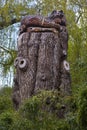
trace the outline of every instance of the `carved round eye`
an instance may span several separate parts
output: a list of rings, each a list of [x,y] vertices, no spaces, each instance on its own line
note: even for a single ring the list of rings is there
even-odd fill
[[[20,59],[19,62],[19,66],[20,68],[24,68],[26,65],[26,60],[24,59]]]
[[[54,9],[51,14],[57,13],[56,9],[55,11]]]
[[[69,63],[65,60],[64,59],[63,66],[64,64],[64,69],[67,71],[71,70],[70,69]]]
[[[20,69],[22,69],[26,68],[27,64],[27,63],[26,59],[20,59],[19,61],[19,65],[18,63]]]

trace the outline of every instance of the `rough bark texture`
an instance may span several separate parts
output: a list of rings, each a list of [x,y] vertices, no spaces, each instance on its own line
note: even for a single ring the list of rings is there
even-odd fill
[[[13,97],[12,95],[14,105],[16,109],[17,109],[24,99],[28,98],[42,90],[55,90],[63,92],[66,95],[70,95],[71,93],[71,84],[69,63],[66,61],[67,57],[68,39],[68,34],[67,30],[65,26],[61,26],[61,32],[56,33],[53,31],[49,32],[26,32],[21,34],[18,39],[18,53],[17,57],[14,62],[14,66],[16,67],[16,73],[14,77],[14,82],[13,93]]]

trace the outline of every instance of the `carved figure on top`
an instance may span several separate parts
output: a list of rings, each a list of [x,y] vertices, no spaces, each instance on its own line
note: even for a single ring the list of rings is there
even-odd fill
[[[20,31],[19,35],[23,33],[24,32],[30,31],[29,30],[28,28],[31,27],[35,27],[48,28],[56,28],[59,32],[61,30],[60,25],[62,26],[66,26],[66,19],[64,14],[62,10],[59,11],[55,10],[53,11],[52,12],[48,17],[44,17],[40,15],[28,15],[24,17],[21,21]],[[31,29],[32,32],[32,28]]]

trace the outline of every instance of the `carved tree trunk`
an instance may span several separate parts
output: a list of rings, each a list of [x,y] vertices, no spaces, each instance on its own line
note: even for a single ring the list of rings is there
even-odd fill
[[[18,53],[17,57],[14,62],[14,64],[16,68],[16,74],[14,78],[13,97],[13,101],[16,109],[17,108],[18,108],[20,104],[21,104],[23,100],[30,97],[41,90],[46,90],[57,89],[59,92],[60,90],[67,94],[70,94],[71,89],[70,84],[70,80],[69,65],[66,61],[67,49],[65,46],[67,44],[67,40],[65,44],[63,42],[65,41],[64,37],[63,39],[60,38],[63,37],[59,34],[56,34],[52,32],[37,32],[27,33],[27,32],[20,35],[18,41]],[[61,39],[62,41],[62,45],[61,43]],[[64,45],[64,47],[63,48],[63,43]]]

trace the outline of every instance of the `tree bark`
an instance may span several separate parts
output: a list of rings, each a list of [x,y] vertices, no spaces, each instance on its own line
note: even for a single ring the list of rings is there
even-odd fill
[[[15,107],[17,109],[24,99],[28,98],[42,90],[55,90],[60,91],[60,90],[67,94],[70,94],[71,89],[70,80],[70,73],[68,69],[65,67],[70,67],[63,63],[66,59],[67,51],[66,43],[61,42],[61,40],[64,41],[60,38],[63,37],[59,34],[52,32],[33,32],[29,33],[28,32],[21,34],[18,39],[18,53],[17,57],[14,62],[14,64],[16,68],[16,76],[14,79],[13,100]],[[63,53],[64,50],[66,53]],[[62,44],[64,44],[64,48],[63,46]]]

